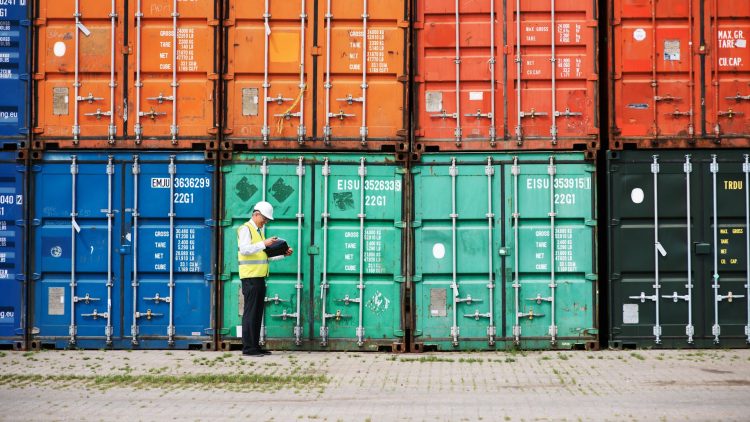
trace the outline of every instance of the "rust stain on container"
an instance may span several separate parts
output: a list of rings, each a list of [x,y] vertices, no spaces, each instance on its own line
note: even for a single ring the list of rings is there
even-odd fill
[[[39,149],[55,148],[148,148],[213,149],[218,146],[217,55],[217,6],[210,0],[117,0],[113,2],[84,2],[80,0],[59,3],[41,0],[35,23],[38,32],[36,53],[39,58],[35,75],[37,98],[34,148]]]
[[[594,150],[598,148],[597,29],[596,1],[549,0],[523,1],[519,10],[514,2],[493,1],[487,3],[419,0],[416,12],[416,51],[415,78],[418,84],[415,117],[415,151],[517,149],[579,149]]]
[[[750,144],[750,48],[747,44],[750,37],[750,17],[746,14],[737,17],[737,4],[726,0],[691,1],[663,0],[616,0],[613,9],[611,39],[613,79],[610,86],[612,107],[613,149],[623,149],[626,145],[641,148],[694,148],[732,147],[747,148]]]
[[[227,7],[226,32],[227,36],[226,97],[226,124],[224,129],[227,149],[267,148],[271,149],[312,148],[386,150],[406,150],[407,106],[407,44],[406,5],[404,0],[371,1],[307,0],[300,2],[269,2],[267,10],[264,2],[245,2],[230,0]],[[314,19],[316,6],[319,20]]]

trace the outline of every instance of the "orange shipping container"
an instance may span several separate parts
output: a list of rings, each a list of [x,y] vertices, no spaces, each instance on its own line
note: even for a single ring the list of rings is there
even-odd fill
[[[466,0],[418,0],[416,14],[416,61],[414,68],[417,96],[415,111],[415,152],[460,149],[472,150],[579,149],[594,150],[598,148],[597,29],[596,1],[564,0],[540,0],[475,2]]]
[[[612,148],[675,148],[750,147],[750,8],[747,1],[711,0],[616,0],[612,9],[611,30],[613,71],[611,89]]]
[[[225,149],[288,149],[293,148],[395,150],[406,150],[407,124],[407,8],[405,0],[359,1],[325,0],[305,0],[282,2],[229,0],[226,9],[226,66],[224,76],[227,102],[225,120]]]
[[[218,5],[211,0],[119,0],[96,2],[76,0],[57,3],[49,0],[40,0],[35,24],[37,33],[36,106],[34,136],[36,149],[57,147],[104,148],[191,148],[212,149],[217,146],[218,126],[217,51]]]

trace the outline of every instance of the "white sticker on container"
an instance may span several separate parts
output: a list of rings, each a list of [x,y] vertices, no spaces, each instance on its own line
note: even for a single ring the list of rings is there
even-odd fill
[[[442,259],[445,255],[445,246],[441,243],[435,243],[432,249],[433,256],[437,259]]]
[[[680,40],[664,40],[664,61],[679,61],[681,56],[680,51]]]
[[[639,304],[623,304],[623,324],[639,324]]]
[[[739,39],[735,41],[735,46],[739,48],[746,48],[747,44],[747,40],[743,39]]]
[[[55,56],[60,57],[64,56],[66,52],[66,46],[64,42],[60,41],[59,41],[54,44],[53,48],[53,52]]]
[[[194,336],[199,336],[202,334],[199,332],[191,332],[191,335]]]
[[[479,91],[480,92],[470,92],[469,95],[469,99],[472,101],[479,101],[483,100],[483,92]]]
[[[642,189],[640,188],[636,188],[631,191],[631,198],[632,202],[636,204],[640,204],[643,202],[644,198],[644,193]]]
[[[242,337],[242,327],[243,326],[240,325],[236,326],[236,337]]]
[[[639,28],[635,30],[633,34],[633,38],[637,41],[642,41],[646,39],[646,32],[643,28]]]

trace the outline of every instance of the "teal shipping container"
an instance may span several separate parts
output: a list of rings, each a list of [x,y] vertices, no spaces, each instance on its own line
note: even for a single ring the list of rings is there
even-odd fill
[[[402,311],[405,252],[403,248],[403,166],[395,163],[391,154],[264,154],[236,153],[222,165],[222,226],[221,303],[220,318],[222,322],[220,348],[227,350],[240,347],[243,300],[237,264],[237,228],[250,219],[253,206],[263,199],[274,206],[274,220],[266,228],[265,235],[283,237],[296,252],[291,256],[271,263],[266,292],[264,321],[261,331],[261,343],[272,350],[403,350]]]
[[[552,349],[594,348],[598,343],[596,243],[596,176],[594,163],[584,159],[584,153],[566,153],[472,154],[423,154],[421,162],[412,167],[414,190],[414,272],[413,283],[414,335],[413,350]]]

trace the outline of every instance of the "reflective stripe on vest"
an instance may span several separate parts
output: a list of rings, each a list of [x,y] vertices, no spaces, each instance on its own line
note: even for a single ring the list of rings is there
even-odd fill
[[[238,248],[238,257],[239,275],[241,279],[243,278],[266,277],[269,272],[268,258],[266,252],[262,250],[250,255],[244,255],[240,253]],[[248,228],[252,244],[264,241],[265,239],[260,231],[247,222],[237,230],[238,244],[239,246],[239,231],[243,226]]]

